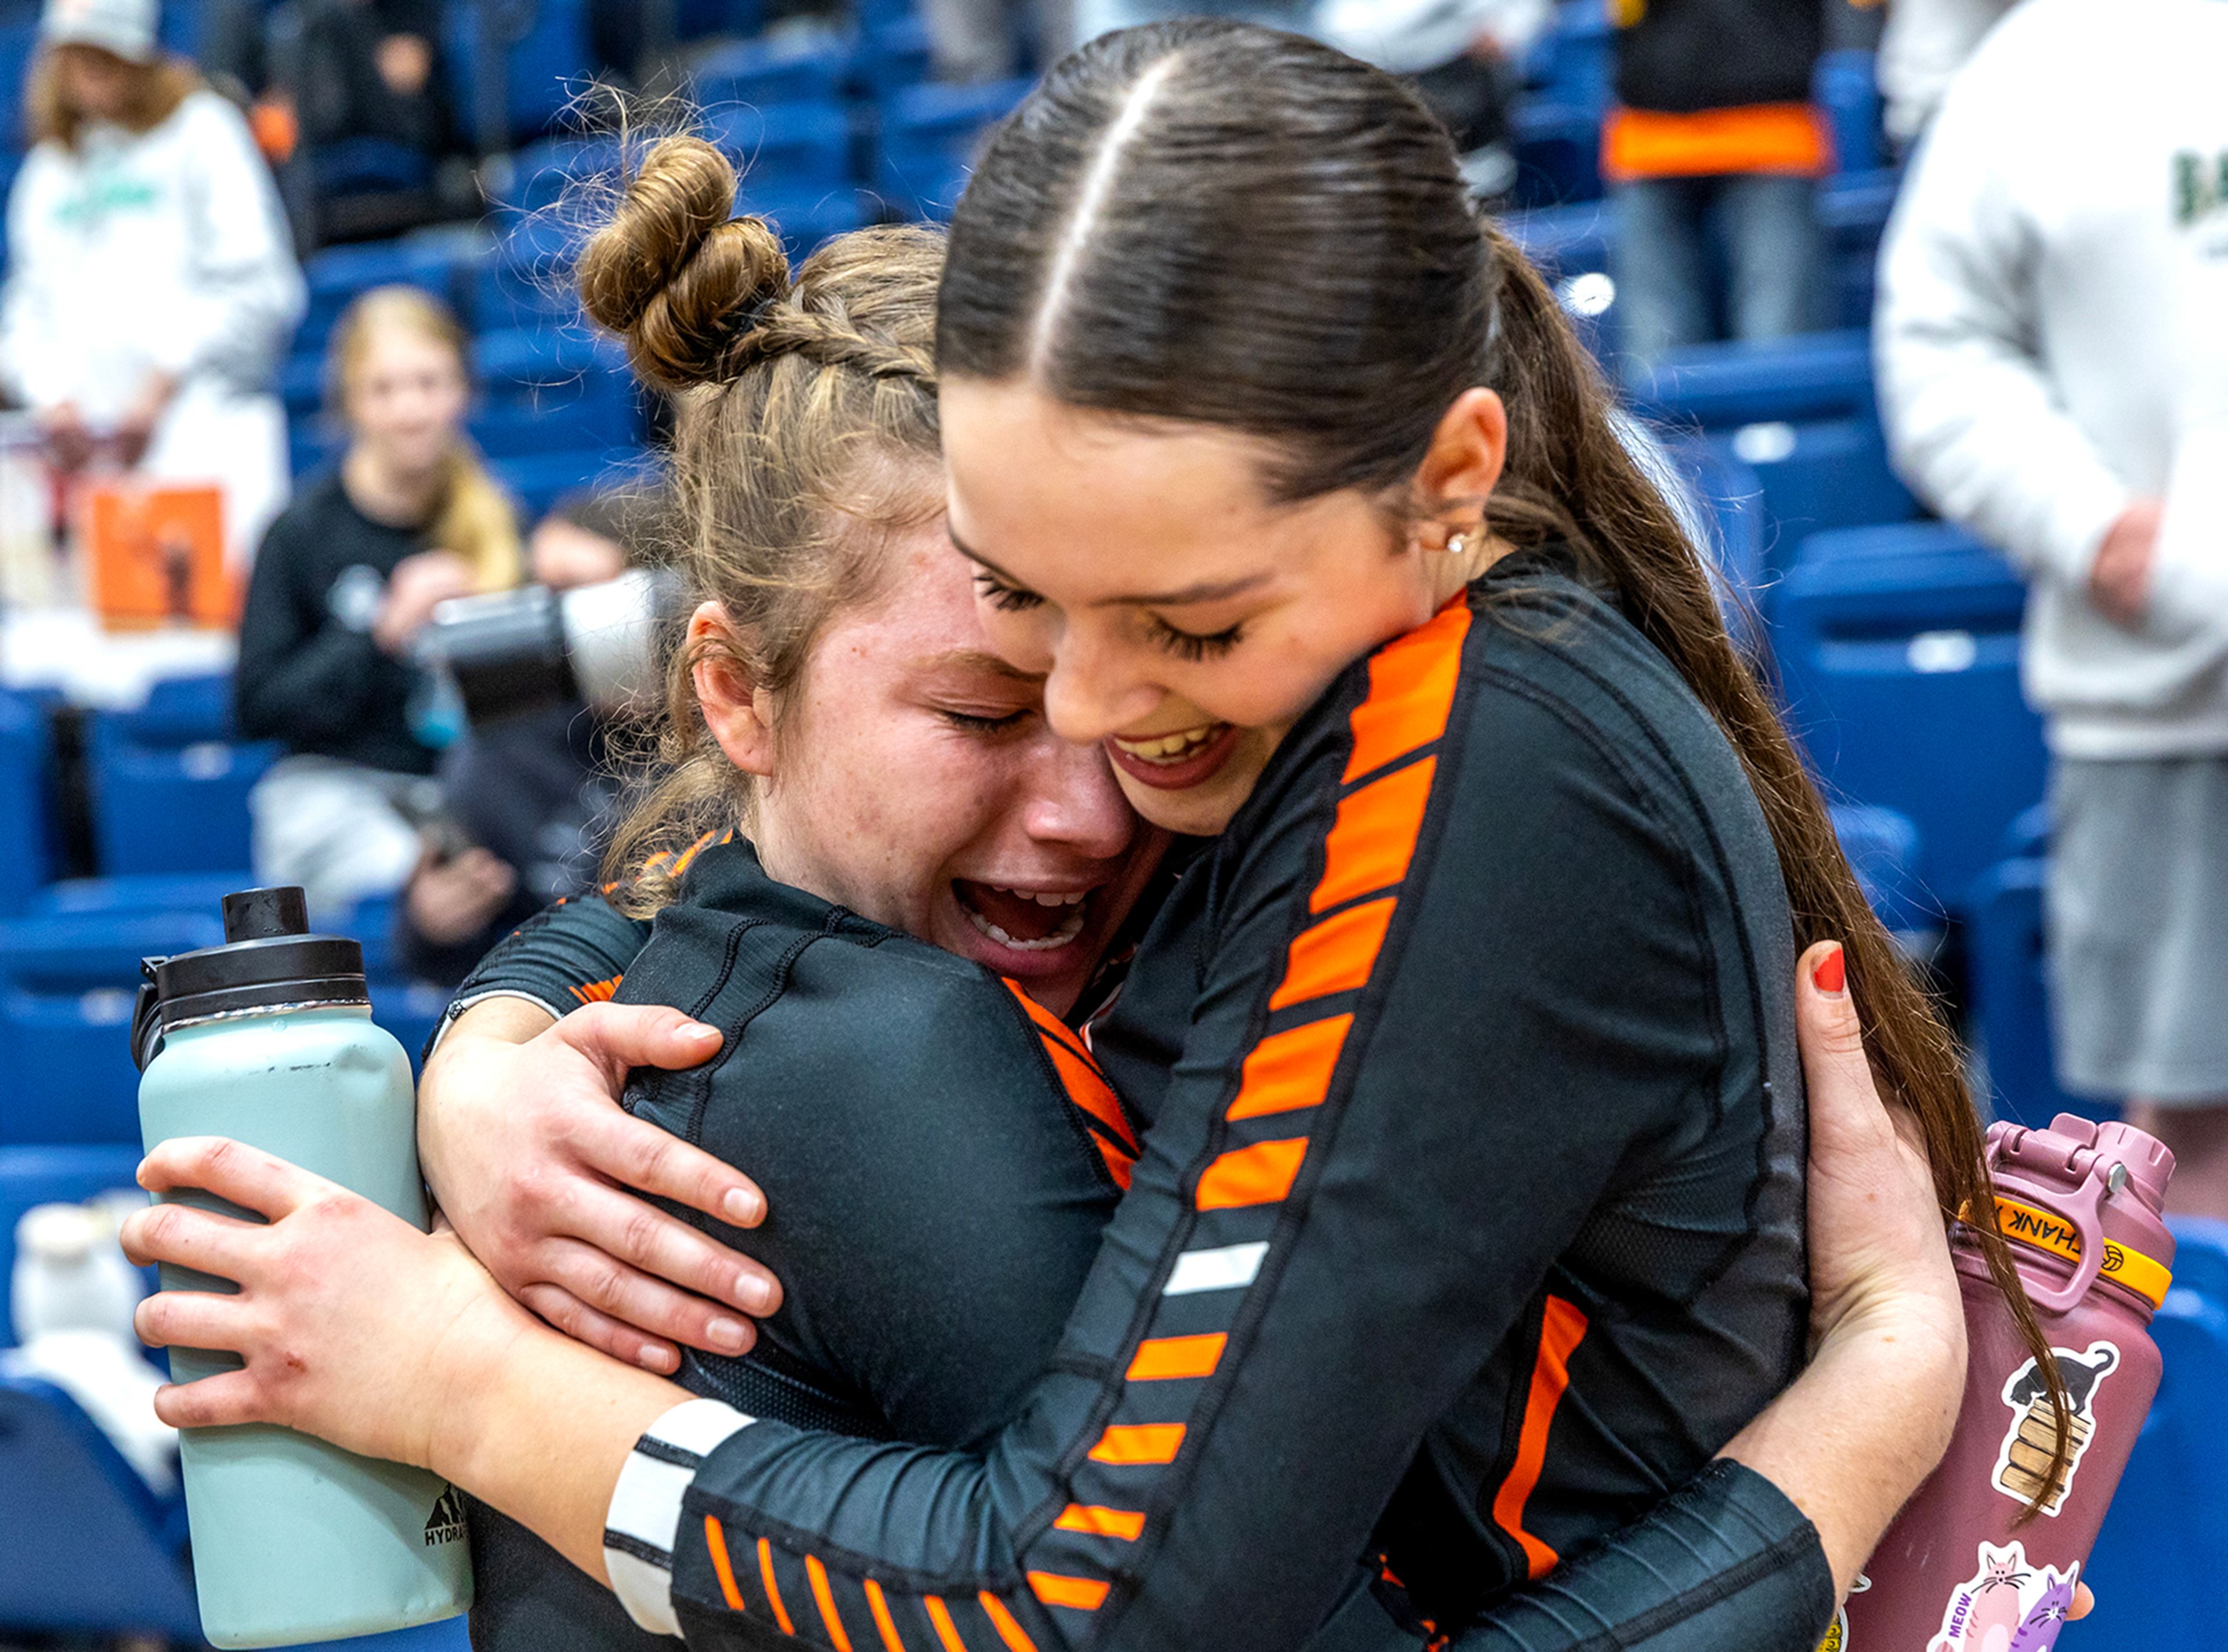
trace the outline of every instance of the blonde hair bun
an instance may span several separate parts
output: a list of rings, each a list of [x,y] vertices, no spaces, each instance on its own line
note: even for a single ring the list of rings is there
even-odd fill
[[[764,305],[786,297],[791,286],[788,260],[779,239],[761,218],[732,218],[738,181],[733,164],[713,144],[692,136],[662,139],[647,154],[609,221],[585,245],[577,265],[579,292],[589,316],[625,340],[634,368],[643,379],[669,390],[724,380],[735,375],[734,347]]]

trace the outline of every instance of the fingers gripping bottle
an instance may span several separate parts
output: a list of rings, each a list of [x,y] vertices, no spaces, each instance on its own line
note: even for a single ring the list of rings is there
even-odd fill
[[[2051,1483],[2058,1411],[1975,1246],[1962,1239],[1953,1247],[1968,1318],[1970,1354],[1964,1400],[1947,1456],[1885,1536],[1847,1604],[1843,1644],[1853,1652],[2039,1652],[2055,1645],[2077,1584],[2160,1382],[2160,1356],[2147,1329],[2169,1285],[2174,1244],[2160,1215],[2174,1160],[2165,1146],[2137,1129],[2060,1113],[2046,1131],[2000,1123],[1990,1128],[1988,1151],[1996,1190],[1995,1214],[2065,1387],[2069,1467]],[[2037,1493],[2045,1494],[2034,1519],[2020,1518]]]
[[[413,1085],[407,1058],[392,1036],[372,1024],[359,942],[309,934],[303,890],[285,887],[232,895],[223,902],[227,945],[148,961],[133,1030],[145,1147],[182,1135],[222,1135],[253,1145],[349,1188],[424,1229],[429,1216],[415,1149]],[[363,1458],[285,1428],[255,1425],[183,1430],[181,1456],[202,1623],[211,1642],[226,1649],[282,1645],[398,1629],[454,1616],[470,1605],[471,1578],[460,1499],[441,1481],[419,1470]],[[181,1384],[241,1366],[234,1354],[176,1348],[169,1354],[172,1379]],[[231,1292],[232,1283],[165,1264],[164,1289]],[[204,1192],[168,1196],[237,1217],[248,1214]]]

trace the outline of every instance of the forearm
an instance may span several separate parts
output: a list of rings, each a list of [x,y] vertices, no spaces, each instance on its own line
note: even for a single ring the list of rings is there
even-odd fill
[[[613,1360],[520,1315],[513,1336],[452,1380],[442,1412],[445,1423],[432,1439],[427,1466],[538,1534],[591,1577],[607,1583],[603,1537],[618,1475],[637,1443],[658,1419],[692,1396],[676,1385]]]
[[[1962,1355],[1930,1334],[1882,1313],[1876,1323],[1842,1323],[1795,1383],[1728,1443],[1722,1453],[1764,1476],[1814,1523],[1833,1573],[1836,1598],[1846,1598],[1853,1579],[1898,1512],[1946,1451],[1961,1394]],[[1892,1392],[1898,1403],[1880,1403]]]

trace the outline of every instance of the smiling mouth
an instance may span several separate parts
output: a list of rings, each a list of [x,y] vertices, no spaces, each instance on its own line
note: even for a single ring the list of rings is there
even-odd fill
[[[1117,736],[1109,737],[1111,744],[1126,756],[1157,766],[1174,766],[1181,763],[1218,738],[1231,725],[1215,721],[1195,728],[1155,736],[1130,738]]]
[[[1025,891],[964,879],[954,879],[952,887],[960,908],[976,931],[1000,946],[1023,952],[1052,952],[1072,945],[1086,928],[1089,890]]]

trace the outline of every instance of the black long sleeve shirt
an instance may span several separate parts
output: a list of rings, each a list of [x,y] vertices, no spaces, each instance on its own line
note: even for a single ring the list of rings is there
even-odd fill
[[[825,1645],[1297,1647],[1338,1604],[1356,1555],[1382,1554],[1386,1592],[1415,1619],[1487,1648],[1621,1643],[1630,1629],[1681,1645],[1811,1647],[1832,1604],[1814,1535],[1761,1481],[1708,1458],[1792,1375],[1802,1340],[1801,1109],[1788,997],[1792,935],[1770,839],[1730,749],[1658,654],[1575,585],[1534,572],[1484,582],[1426,628],[1354,668],[1286,740],[1247,808],[1164,909],[1096,1047],[1108,1077],[1151,1126],[1056,1350],[1025,1400],[993,1381],[1008,1425],[970,1450],[906,1448],[807,1429],[738,1392],[751,1422],[701,1458],[666,1562],[688,1637],[708,1645],[770,1643],[770,1625]],[[963,1182],[934,1188],[880,1145],[889,1199],[930,1201],[925,1234],[975,1213]],[[626,976],[620,996],[682,1004],[649,954],[630,969],[615,932],[597,944]],[[1007,1301],[976,1295],[948,1311],[1002,1346]],[[870,1216],[830,1243],[868,1251],[883,1219]],[[882,1017],[868,1010],[850,1036],[876,1047]],[[719,1111],[716,1076],[688,1119]],[[727,987],[683,1004],[703,1015]],[[574,973],[582,998],[611,990]]]
[[[328,756],[389,772],[431,774],[438,755],[413,734],[406,713],[423,674],[383,652],[370,636],[369,626],[396,564],[426,547],[425,533],[375,521],[352,504],[336,470],[324,475],[299,494],[266,530],[250,580],[240,629],[234,692],[237,724],[245,738],[282,740],[291,752]]]

